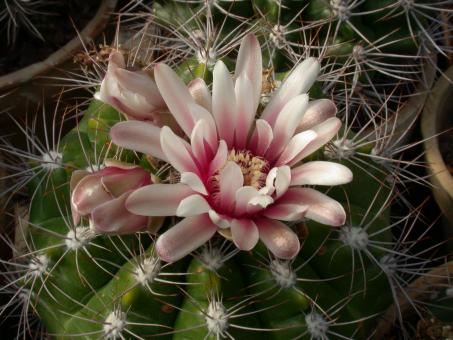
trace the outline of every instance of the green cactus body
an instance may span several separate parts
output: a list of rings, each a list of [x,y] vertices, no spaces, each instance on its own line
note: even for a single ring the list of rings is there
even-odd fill
[[[73,229],[71,217],[65,215],[69,208],[69,202],[55,199],[62,193],[68,194],[70,167],[52,170],[49,181],[37,179],[31,183],[31,190],[37,192],[32,205],[28,239],[34,254],[45,257],[47,263],[44,269],[36,274],[36,283],[32,285],[29,280],[24,286],[33,292],[35,309],[50,332],[58,338],[76,337],[86,339],[96,339],[102,336],[113,339],[121,337],[129,338],[159,335],[165,338],[184,339],[216,338],[226,336],[237,338],[260,338],[263,331],[270,339],[282,339],[303,334],[304,339],[327,332],[333,339],[337,333],[347,337],[366,338],[366,327],[375,324],[374,316],[386,308],[391,301],[387,280],[377,265],[368,259],[359,265],[352,260],[354,249],[341,241],[340,232],[313,222],[304,223],[296,226],[303,241],[301,252],[294,261],[288,262],[271,258],[261,245],[252,252],[241,253],[231,258],[230,253],[215,246],[205,248],[199,255],[164,266],[154,255],[153,241],[144,233],[137,236],[97,236],[90,234],[88,227]],[[378,208],[384,205],[388,190],[382,186],[380,195],[374,196],[380,185],[375,177],[386,176],[383,171],[371,174],[349,165],[354,170],[357,181],[330,193],[345,204],[347,191],[349,225],[359,228],[366,224],[369,235],[378,231],[377,241],[391,240],[390,230],[384,230],[389,224],[388,208],[383,213]],[[94,135],[90,132],[90,122],[95,111],[97,124],[112,124],[115,115],[109,107],[95,102],[87,112],[87,130],[71,131],[63,140],[60,147],[64,158],[73,166],[87,166],[87,159],[94,159],[94,149],[107,142],[108,135]],[[370,250],[377,258],[381,255],[378,251]],[[85,148],[75,147],[75,143],[83,143]],[[54,195],[44,195],[59,187]],[[368,302],[377,300],[382,301],[373,305]],[[369,191],[360,189],[364,187],[374,188]],[[97,136],[103,141],[96,143]]]

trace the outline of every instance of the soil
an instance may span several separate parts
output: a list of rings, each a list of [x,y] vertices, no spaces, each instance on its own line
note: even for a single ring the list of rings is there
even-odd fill
[[[31,19],[34,25],[45,39],[44,41],[29,32],[25,27],[19,27],[14,44],[8,44],[6,31],[0,29],[0,46],[4,46],[0,49],[0,75],[9,73],[37,62],[45,59],[52,53],[59,49],[76,36],[76,31],[81,31],[86,24],[93,18],[100,4],[101,0],[85,1],[69,0],[71,1],[58,1],[48,8],[41,10],[49,14],[34,15]]]

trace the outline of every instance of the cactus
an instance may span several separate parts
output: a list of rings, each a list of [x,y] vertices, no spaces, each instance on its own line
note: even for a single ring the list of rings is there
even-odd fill
[[[33,17],[45,14],[49,7],[46,8],[45,1],[39,0],[18,0],[8,1],[4,0],[0,5],[0,22],[3,26],[2,30],[6,37],[6,41],[10,44],[14,44],[18,30],[23,27],[32,35],[39,39],[44,40],[44,39],[38,28],[33,22]]]
[[[142,69],[129,69],[119,45],[111,49],[106,73],[76,126],[62,136],[55,124],[41,145],[28,127],[21,130],[33,147],[24,153],[5,141],[2,148],[21,161],[16,190],[26,186],[29,194],[28,221],[18,220],[22,243],[9,244],[15,250],[14,259],[4,262],[6,283],[0,290],[13,296],[0,312],[5,314],[17,300],[24,313],[17,337],[30,333],[31,315],[37,316],[51,338],[140,339],[155,336],[178,339],[260,338],[279,339],[367,339],[372,337],[382,315],[392,305],[408,304],[419,311],[407,290],[428,272],[433,255],[416,247],[431,229],[428,225],[421,236],[413,231],[415,223],[424,225],[417,206],[405,217],[391,209],[405,199],[398,185],[419,180],[399,157],[409,146],[399,146],[392,133],[392,126],[385,115],[391,110],[399,111],[400,88],[392,80],[413,82],[421,71],[400,71],[418,66],[401,63],[417,44],[403,34],[395,39],[391,28],[377,40],[366,27],[366,19],[398,21],[390,15],[404,1],[384,1],[386,5],[371,8],[369,2],[329,1],[264,1],[195,1],[184,7],[178,2],[156,1],[149,17],[157,27],[148,25],[138,33],[152,38],[163,51],[155,55],[159,63],[137,63]],[[363,97],[355,102],[358,84],[376,95],[375,105],[361,107]],[[440,1],[427,10],[433,17],[443,5]],[[401,54],[390,50],[403,42],[409,45]],[[413,20],[426,28],[430,22],[415,15]],[[139,59],[139,50],[126,52],[131,60]],[[364,61],[364,53],[385,62]],[[397,313],[395,317],[404,326],[404,316]]]

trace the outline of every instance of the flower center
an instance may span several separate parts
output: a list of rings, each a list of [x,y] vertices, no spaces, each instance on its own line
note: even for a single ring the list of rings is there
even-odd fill
[[[233,149],[230,151],[227,159],[236,163],[241,169],[243,175],[244,181],[244,186],[251,186],[259,190],[265,183],[266,177],[269,170],[269,165],[268,161],[262,158],[257,156],[253,156],[251,152],[247,150],[237,151]]]

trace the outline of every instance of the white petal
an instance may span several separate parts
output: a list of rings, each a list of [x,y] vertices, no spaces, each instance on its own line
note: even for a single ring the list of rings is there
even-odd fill
[[[148,103],[156,107],[165,107],[165,103],[156,85],[149,75],[144,72],[134,72],[121,68],[114,71],[119,80],[122,87],[126,88],[127,90],[131,92],[142,96],[146,99]]]
[[[266,183],[265,187],[261,188],[260,191],[261,193],[271,195],[275,192],[275,185],[274,185],[276,177],[277,177],[278,168],[276,166],[269,171],[267,176],[266,179]]]
[[[281,112],[279,113],[273,128],[273,139],[271,144],[266,153],[266,158],[271,161],[275,160],[279,156],[293,136],[295,131],[301,120],[308,104],[308,95],[304,94],[296,96],[284,106]]]
[[[304,164],[291,170],[291,186],[298,185],[339,185],[348,183],[352,181],[353,175],[351,171],[345,166],[341,164],[323,161],[313,161]]]
[[[251,80],[253,96],[249,98],[253,98],[253,112],[255,112],[258,106],[261,93],[262,81],[262,58],[260,45],[255,35],[251,33],[243,37],[239,50],[236,64],[235,75],[236,79],[240,78],[243,73]]]
[[[228,146],[232,146],[234,139],[234,128],[236,125],[237,118],[236,101],[233,82],[230,74],[223,62],[219,60],[215,65],[213,72],[212,108],[212,112],[217,126],[218,133],[221,139],[225,140]]]
[[[276,198],[280,197],[281,195],[285,193],[289,185],[291,178],[291,174],[289,166],[283,165],[285,166],[276,167],[272,168],[268,173],[266,180],[266,186],[259,190],[261,193],[271,195],[276,191]]]
[[[293,164],[301,160],[297,156],[302,152],[309,143],[316,139],[317,135],[314,131],[308,130],[297,134],[291,139],[275,163],[275,167],[276,166],[287,164]]]
[[[114,125],[110,130],[110,134],[113,143],[121,147],[143,153],[160,159],[166,161],[168,161],[162,150],[160,143],[160,138],[161,128],[160,128],[148,123],[137,121],[127,121],[123,122],[120,122]]]
[[[275,180],[276,198],[278,198],[284,194],[287,190],[290,184],[291,180],[291,170],[289,166],[282,166],[278,168],[277,174]]]
[[[252,98],[253,94],[252,84],[245,73],[236,79],[235,91],[237,100],[237,106],[238,118],[236,122],[235,129],[235,143],[234,145],[237,150],[241,150],[245,148],[248,135],[253,122],[255,116],[256,108],[254,108],[253,103],[250,99]]]
[[[277,202],[271,206],[264,210],[262,214],[267,217],[271,219],[286,221],[297,221],[303,218],[305,214],[308,209],[307,205],[294,204],[288,203],[289,204],[284,203],[280,204]]]
[[[254,248],[257,243],[259,239],[259,234],[258,229],[254,222],[248,219],[233,219],[231,225],[231,229],[233,241],[238,248],[242,250],[248,251]]]
[[[259,231],[260,238],[267,247],[276,257],[284,259],[291,259],[295,257],[299,251],[300,245],[297,235],[286,225],[276,220],[272,220],[265,218],[260,218],[255,221]]]
[[[272,196],[259,194],[260,195],[255,196],[252,198],[250,200],[247,207],[247,212],[251,214],[266,208],[268,206],[274,202],[273,198],[271,197]]]
[[[126,202],[126,208],[131,212],[138,215],[149,216],[171,216],[176,214],[177,208],[182,200],[187,197],[194,194],[193,190],[186,185],[178,183],[179,184],[152,184],[138,189],[132,193],[130,195]]]
[[[156,243],[156,250],[160,258],[164,261],[169,262],[173,262],[180,259],[208,241],[216,232],[217,228],[210,220],[207,214],[189,217],[188,217],[179,222],[159,237]]]
[[[199,176],[194,173],[190,172],[185,172],[181,174],[180,184],[181,183],[185,184],[188,186],[194,191],[200,193],[204,195],[208,194],[206,189],[202,181]]]
[[[309,103],[303,118],[298,127],[296,131],[299,132],[310,129],[315,126],[336,115],[337,111],[336,105],[332,101],[328,99],[319,99],[309,102]]]
[[[155,66],[154,71],[155,80],[160,92],[166,103],[170,111],[173,115],[179,125],[188,137],[190,135],[194,125],[194,120],[189,108],[188,104],[195,103],[189,91],[185,85],[175,72],[168,66],[162,63],[160,63]]]
[[[212,222],[213,223],[219,227],[223,229],[229,228],[231,224],[231,220],[226,216],[222,215],[219,215],[216,211],[212,210],[211,209],[208,213],[209,216]]]
[[[244,182],[244,178],[240,167],[234,162],[228,161],[224,168],[221,170],[219,178],[219,194],[220,204],[222,208],[226,211],[231,211],[234,207],[234,203],[235,199],[236,191],[243,186]]]
[[[211,95],[207,86],[204,80],[200,78],[196,78],[189,83],[188,88],[190,93],[194,99],[197,104],[203,107],[208,111],[211,112],[212,110],[212,100]]]
[[[333,117],[328,119],[322,123],[317,125],[311,129],[316,132],[317,136],[315,140],[308,144],[306,148],[296,157],[299,161],[312,153],[317,150],[332,139],[337,133],[341,126],[341,122],[337,117]],[[295,163],[293,161],[291,164]]]
[[[235,198],[235,215],[239,216],[246,213],[247,211],[247,207],[249,203],[252,198],[259,195],[258,191],[256,188],[249,186],[243,186],[236,191]]]
[[[262,118],[269,122],[269,123],[273,127],[279,112],[281,111],[285,104],[293,98],[301,93],[306,93],[316,80],[320,69],[320,63],[314,58],[307,58],[292,71],[272,98],[270,102],[266,107],[262,114]]]
[[[198,169],[194,161],[190,152],[190,145],[182,139],[174,134],[170,128],[165,126],[161,129],[160,142],[161,146],[164,153],[169,162],[176,169],[181,173],[184,172],[192,172],[197,173]]]
[[[203,107],[197,104],[189,104],[189,108],[196,124],[200,120],[204,120],[204,131],[203,135],[205,139],[213,151],[218,147],[218,138],[216,125],[214,120],[210,112],[209,112]]]
[[[297,202],[302,205],[308,205],[309,207],[305,215],[305,217],[326,225],[336,226],[340,226],[344,224],[346,216],[344,209],[340,203],[322,193],[310,188],[290,188],[284,198],[287,201]]]
[[[176,211],[176,215],[180,217],[186,217],[193,216],[201,214],[206,213],[211,209],[209,205],[205,199],[200,195],[196,194],[187,197],[182,200],[179,205]]]

